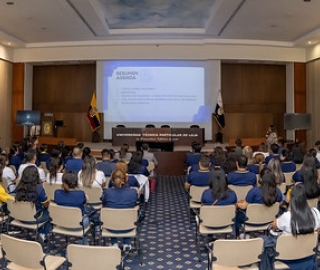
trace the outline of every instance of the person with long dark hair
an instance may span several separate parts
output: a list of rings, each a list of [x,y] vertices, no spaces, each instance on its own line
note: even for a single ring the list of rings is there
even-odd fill
[[[55,157],[57,158],[52,158],[49,167],[49,172],[47,175],[46,183],[47,182],[53,184],[62,184],[62,177],[64,169],[64,166],[63,161],[61,157]]]
[[[258,181],[258,185],[250,189],[247,194],[245,200],[240,200],[237,204],[238,210],[236,214],[236,220],[235,225],[236,231],[236,235],[238,238],[240,231],[241,225],[245,222],[246,218],[246,214],[245,214],[248,204],[263,204],[268,207],[270,207],[277,202],[281,202],[283,200],[283,196],[279,188],[278,190],[275,176],[273,172],[266,168],[264,168],[260,174],[261,179]]]
[[[201,198],[201,204],[204,205],[227,205],[236,204],[237,202],[237,198],[236,193],[232,190],[228,188],[225,172],[221,169],[220,168],[216,168],[210,172],[209,181],[210,182],[209,186],[210,188],[204,191]]]
[[[2,153],[1,155],[0,153],[0,179],[5,178],[6,178],[8,186],[7,189],[7,191],[11,194],[15,193],[16,187],[16,175],[11,167],[7,166],[8,164],[8,162],[7,155]]]
[[[22,176],[17,186],[16,191],[16,198],[15,196],[16,201],[30,202],[34,204],[37,212],[37,218],[36,216],[37,221],[31,222],[25,222],[32,224],[37,223],[41,223],[50,220],[48,209],[49,205],[49,201],[46,194],[44,189],[42,186],[38,170],[36,166],[27,166],[23,171]],[[39,241],[44,242],[46,239],[46,235],[50,232],[51,228],[51,224],[48,222],[46,225],[39,229]]]
[[[142,165],[142,154],[140,151],[136,151],[138,152],[133,153],[129,163],[128,166],[128,173],[131,174],[142,174],[148,177],[150,174],[146,167]]]
[[[91,155],[86,155],[83,161],[82,170],[79,171],[78,176],[79,184],[88,187],[96,186],[97,187],[101,187],[103,188],[105,184],[105,176],[103,172],[96,169],[96,163],[95,158]]]
[[[297,171],[293,174],[292,178],[295,183],[302,182],[303,184],[304,180],[302,171],[303,172],[306,168],[312,168],[312,171],[316,172],[317,171],[315,162],[315,158],[310,154],[306,154],[303,159],[303,161],[301,169]]]

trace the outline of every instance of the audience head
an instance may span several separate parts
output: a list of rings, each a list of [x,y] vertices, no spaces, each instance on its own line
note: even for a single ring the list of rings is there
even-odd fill
[[[84,147],[82,151],[82,159],[83,159],[87,156],[91,154],[91,148],[89,147]]]
[[[273,144],[271,144],[270,148],[272,152],[272,154],[277,154],[279,150],[279,145],[275,143]]]
[[[287,142],[285,139],[279,139],[278,141],[278,145],[284,147]]]
[[[261,152],[265,153],[268,152],[267,149],[267,147],[265,143],[261,143],[258,148],[258,151]]]
[[[41,144],[40,147],[40,151],[42,152],[46,152],[48,147],[47,144]]]
[[[73,148],[73,150],[72,154],[73,158],[78,158],[79,160],[82,156],[82,149],[80,147],[76,146]]]
[[[225,172],[222,169],[218,168],[214,168],[210,173],[210,178],[209,185],[211,189],[213,197],[218,200],[226,198],[228,195],[228,191],[229,191],[228,187],[227,180]]]
[[[238,137],[235,141],[235,145],[238,147],[242,147],[242,140],[239,138]]]
[[[62,186],[65,192],[69,192],[70,189],[75,189],[78,185],[78,183],[77,174],[73,172],[65,172],[62,177],[62,181],[63,185]]]
[[[61,157],[55,157],[57,158],[52,158],[49,166],[50,182],[53,182],[51,181],[56,180],[57,174],[58,172],[62,172],[63,170],[64,164],[63,166],[63,161]]]
[[[21,178],[17,186],[16,191],[16,200],[19,201],[29,201],[33,202],[36,200],[37,192],[37,184],[40,184],[41,182],[39,175],[38,170],[36,166],[27,166],[23,171]]]
[[[247,158],[244,154],[240,154],[239,156],[238,154],[237,160],[237,164],[238,168],[246,168],[248,159]]]
[[[237,170],[237,155],[236,153],[231,151],[231,153],[230,151],[227,155],[226,163],[225,161],[224,168],[225,172],[228,173],[233,172]]]
[[[96,175],[96,164],[95,159],[92,155],[88,155],[84,157],[82,168],[80,175],[80,177],[84,186],[88,186],[91,187],[95,179]]]
[[[242,151],[242,152],[248,159],[248,164],[254,163],[252,162],[254,161],[253,154],[253,149],[249,146],[245,146]]]
[[[320,140],[319,140],[315,142],[315,147],[317,151],[320,151]]]
[[[309,154],[313,156],[315,158],[316,158],[317,152],[318,151],[314,148],[310,148],[312,149],[309,149]]]
[[[218,166],[220,166],[224,164],[225,164],[226,160],[226,153],[221,146],[216,146],[214,149],[213,154],[215,159]]]
[[[36,160],[36,156],[37,156],[36,150],[31,148],[32,149],[30,149],[25,153],[25,157],[26,163],[30,163],[35,164]]]
[[[56,148],[52,149],[50,156],[53,158],[58,158],[62,156],[62,152],[58,149],[54,149]]]
[[[260,178],[258,182],[259,182],[263,200],[264,204],[269,207],[273,205],[277,200],[277,186],[275,174],[268,169],[263,169],[261,173],[261,180]]]
[[[202,148],[200,144],[196,142],[193,142],[191,146],[192,146],[192,148],[193,152],[198,153],[200,153]]]
[[[277,185],[281,185],[284,179],[284,176],[282,170],[281,165],[279,160],[275,158],[272,158],[269,162],[267,166],[270,171],[274,173]]]
[[[255,163],[259,164],[263,164],[265,162],[265,158],[264,154],[260,153],[256,153],[254,157]]]
[[[113,171],[111,177],[111,181],[113,181],[113,184],[115,188],[120,188],[125,185],[127,185],[127,178],[126,173],[121,170],[117,169]]]
[[[113,159],[111,157],[111,153],[109,149],[103,149],[101,152],[102,160],[109,160]]]
[[[202,153],[199,158],[199,165],[200,169],[206,170],[209,169],[211,163],[210,162],[210,157],[207,155],[203,153]]]
[[[132,174],[136,174],[140,173],[141,169],[142,153],[140,151],[136,151],[138,152],[133,153],[129,163],[128,166],[128,172]]]
[[[142,151],[149,151],[149,145],[147,143],[143,143],[141,147]]]
[[[290,152],[289,150],[285,148],[285,149],[282,150],[280,156],[281,161],[292,161],[292,155],[291,157]]]
[[[310,208],[308,204],[304,185],[299,183],[299,184],[294,185],[290,194],[290,201],[289,205],[291,214],[291,225],[292,235],[295,236],[299,234],[306,234],[314,232],[314,224],[315,222]]]
[[[80,143],[82,142],[78,143],[77,143],[76,147],[80,148],[81,150],[81,152],[84,146],[84,143]]]
[[[0,153],[0,181],[2,182],[3,169],[4,169],[8,162],[7,155],[2,153],[1,155]]]
[[[126,162],[121,160],[117,162],[115,166],[115,170],[121,170],[125,173],[127,173],[128,169],[128,166]]]
[[[129,150],[129,145],[127,144],[122,144],[120,148],[120,158],[124,158]]]

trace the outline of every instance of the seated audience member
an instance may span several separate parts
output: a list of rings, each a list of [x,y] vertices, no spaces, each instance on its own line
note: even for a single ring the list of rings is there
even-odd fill
[[[15,193],[16,187],[16,176],[14,172],[11,167],[7,166],[8,164],[7,155],[3,153],[1,154],[0,155],[0,178],[2,181],[2,178],[6,178],[8,184],[7,191],[11,194]]]
[[[291,235],[295,237],[302,234],[311,234],[318,230],[320,226],[320,214],[317,208],[310,208],[307,202],[306,194],[305,190],[304,185],[298,184],[294,185],[290,194],[289,210],[274,220],[273,225],[273,230],[277,231],[279,230],[285,235]],[[315,255],[302,259],[298,260],[285,261],[286,265],[291,269],[299,270],[300,269],[317,269],[317,265]]]
[[[237,138],[235,142],[236,148],[235,146],[234,152],[238,155],[242,154],[243,153],[242,144],[242,140],[239,138]]]
[[[105,182],[106,180],[103,172],[99,170],[96,169],[96,164],[95,159],[92,155],[88,155],[84,157],[82,168],[78,173],[78,179],[79,185],[82,185],[86,187],[93,187],[91,186],[99,187],[103,188],[105,186]]]
[[[185,161],[185,164],[186,168],[190,167],[195,164],[198,164],[202,147],[201,146],[200,144],[196,142],[192,142],[191,145],[191,151],[187,153]]]
[[[142,158],[143,160],[147,160],[149,162],[153,162],[156,167],[158,164],[158,162],[156,158],[153,153],[149,152],[150,149],[148,144],[147,143],[143,143],[141,147],[143,154]]]
[[[29,202],[34,203],[37,213],[36,221],[24,222],[32,224],[44,222],[50,220],[48,209],[49,205],[49,200],[42,185],[37,168],[35,165],[25,167],[23,171],[19,182],[16,189],[16,198],[15,196],[16,201]],[[42,242],[46,241],[47,235],[51,229],[50,223],[47,223],[45,226],[39,229],[39,241]],[[36,156],[35,152],[32,148],[35,156]],[[28,155],[31,150],[26,153]]]
[[[111,153],[109,149],[103,149],[101,152],[102,157],[102,161],[96,164],[97,169],[103,172],[105,176],[111,176],[113,170],[115,169],[116,163],[114,163],[112,162]]]
[[[11,199],[13,200],[16,198],[12,195],[7,193],[5,189],[3,188],[2,183],[2,179],[0,176],[0,201],[3,205],[2,206],[2,212],[7,215],[8,214],[7,205],[6,207],[7,199]],[[15,193],[14,194],[15,196]]]
[[[267,147],[265,143],[261,143],[258,147],[258,150],[253,153],[254,158],[257,154],[263,154],[265,158],[269,155],[269,153],[267,149]]]
[[[204,191],[201,198],[201,204],[204,205],[227,205],[236,204],[237,202],[237,198],[236,193],[232,190],[228,188],[225,172],[219,168],[214,168],[210,173],[209,182],[210,180],[209,188],[210,186],[210,188]]]
[[[142,165],[142,154],[139,150],[138,152],[133,153],[129,163],[128,166],[128,173],[131,174],[140,174],[144,175],[148,177],[150,174],[146,166]]]
[[[45,183],[46,179],[45,173],[43,169],[36,166],[37,155],[35,150],[31,148],[25,154],[25,159],[26,163],[20,165],[18,170],[18,174],[19,178],[21,178],[24,170],[26,167],[33,166],[37,168],[41,181]]]
[[[72,159],[72,149],[68,146],[64,146],[61,151],[61,156],[63,160],[63,163],[66,164],[66,162],[70,159]]]
[[[19,167],[22,163],[22,159],[19,154],[19,148],[16,146],[14,145],[10,147],[8,157],[9,161],[9,165],[13,165],[16,169],[16,173],[18,171]]]
[[[311,199],[318,198],[320,194],[320,188],[318,182],[318,172],[315,166],[310,166],[308,167],[306,166],[301,168],[301,174],[304,180],[303,185],[304,185],[307,199]]]
[[[259,174],[260,168],[259,164],[256,163],[254,158],[253,155],[253,149],[249,146],[245,146],[243,149],[243,153],[247,158],[248,159],[247,166],[247,170],[256,174]]]
[[[72,154],[72,158],[67,160],[65,164],[65,167],[66,171],[71,171],[77,173],[82,169],[83,161],[82,156],[82,152],[81,148],[77,147],[74,147]]]
[[[115,170],[112,174],[111,179],[113,182],[113,187],[104,190],[101,198],[103,207],[114,208],[131,208],[135,207],[138,201],[138,194],[136,190],[132,189],[128,186],[126,174],[121,170]],[[131,242],[130,238],[123,238],[123,250],[131,249]],[[111,244],[118,247],[117,238],[111,238]],[[124,231],[110,231],[113,233],[124,233]]]
[[[309,150],[309,154],[313,156],[315,160],[315,164],[317,169],[320,169],[320,163],[316,157],[317,153],[316,149],[312,148]]]
[[[229,173],[227,176],[228,185],[229,184],[240,186],[255,185],[256,185],[257,180],[256,175],[255,173],[250,172],[246,169],[247,163],[247,157],[242,154],[237,157],[237,171]]]
[[[277,185],[279,186],[283,183],[285,182],[285,177],[283,173],[281,168],[280,161],[277,159],[271,159],[268,164],[267,167],[270,171],[274,173]]]
[[[270,147],[270,152],[269,157],[268,155],[265,159],[265,163],[266,167],[267,165],[272,158],[275,158],[279,160],[280,162],[280,155],[278,154],[279,146],[276,144],[271,144]]]
[[[46,183],[47,182],[53,184],[62,184],[62,178],[64,170],[64,168],[63,161],[61,157],[57,157],[55,158],[51,158],[50,166],[49,168],[49,172],[47,175]]]
[[[284,139],[279,139],[278,142],[279,149],[278,150],[278,154],[281,155],[282,151],[285,149],[287,149],[287,141]]]
[[[125,161],[121,161],[120,159],[115,165],[115,169],[113,170],[122,170],[127,176],[127,182],[130,187],[133,187],[140,188],[140,184],[136,176],[137,175],[129,175],[127,174],[128,168],[128,166]],[[112,179],[109,183],[109,187],[110,189],[113,185],[113,183]],[[147,182],[147,179],[146,180]]]
[[[237,154],[234,152],[230,152],[227,154],[227,158],[225,163],[222,169],[224,170],[226,174],[233,172],[237,170],[237,164],[236,166],[237,160]],[[217,167],[218,168],[221,166]]]
[[[289,151],[288,149],[283,149],[280,155],[281,168],[283,172],[284,173],[291,172],[295,172],[296,170],[296,165],[293,161]]]
[[[296,164],[300,164],[303,163],[304,155],[305,154],[304,143],[299,143],[297,139],[292,147],[291,152],[293,159],[293,160]]]
[[[302,169],[304,169],[304,170],[309,167],[313,168],[313,170],[317,170],[316,168],[315,161],[314,157],[312,155],[308,154],[307,153],[304,157],[302,166],[300,170],[296,171],[293,175],[292,178],[294,183],[302,182],[302,183],[304,182],[303,173],[302,175],[303,170]]]
[[[210,156],[210,160],[212,167],[219,167],[223,169],[224,169],[225,163],[226,163],[227,155],[226,151],[220,146],[216,146],[213,151],[213,152]]]
[[[60,158],[62,157],[62,152],[58,149],[54,149],[56,148],[52,149],[49,160],[48,159],[46,163],[46,167],[49,171],[50,165],[50,164],[53,159]],[[64,165],[64,162],[63,163]]]
[[[316,157],[320,163],[320,140],[316,141],[315,144],[314,148],[315,148],[317,152]]]
[[[42,162],[46,162],[50,159],[50,155],[47,152],[47,148],[49,147],[45,144],[41,144],[40,147],[40,149],[39,158],[38,158],[40,163]]]
[[[261,171],[261,178],[258,182],[258,185],[250,189],[247,194],[245,200],[240,200],[237,204],[238,210],[236,214],[236,220],[235,224],[236,232],[236,236],[239,236],[240,229],[241,225],[245,222],[246,218],[246,209],[249,204],[263,204],[267,206],[267,207],[271,207],[274,203],[283,201],[283,196],[281,192],[277,187],[275,176],[269,169],[266,168]]]
[[[91,155],[91,148],[89,147],[83,147],[82,152],[82,159],[84,160],[85,157],[89,155]]]
[[[200,155],[199,164],[199,170],[190,172],[187,177],[187,181],[185,183],[185,189],[188,191],[191,185],[200,186],[207,186],[209,185],[210,169],[209,171],[210,165],[210,157],[203,153]]]
[[[128,144],[125,144],[121,145],[120,151],[114,155],[114,160],[122,160],[128,163],[130,162],[132,155],[129,151],[129,146]]]
[[[77,181],[77,175],[72,172],[68,172],[63,174],[62,179],[62,189],[57,189],[54,194],[54,202],[58,205],[72,207],[76,207],[81,209],[83,217],[83,224],[84,228],[88,227],[90,222],[87,213],[89,214],[92,210],[86,203],[88,198],[84,191],[77,189],[78,184]],[[99,217],[97,214],[93,214],[90,219],[94,224],[99,229]],[[79,241],[79,244],[87,244],[87,237]]]

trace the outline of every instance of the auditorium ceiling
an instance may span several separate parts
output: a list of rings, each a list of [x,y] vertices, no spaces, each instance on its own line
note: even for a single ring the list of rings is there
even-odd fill
[[[271,45],[289,47],[305,47],[317,43],[320,39],[320,0],[309,1],[299,0],[12,0],[2,1],[0,3],[0,42],[6,46],[19,47],[41,47],[79,45],[118,44],[175,42],[192,43],[248,44],[261,45]]]

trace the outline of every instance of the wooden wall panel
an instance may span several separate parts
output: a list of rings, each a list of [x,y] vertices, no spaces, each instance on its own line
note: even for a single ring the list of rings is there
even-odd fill
[[[23,63],[17,63],[13,64],[13,73],[12,94],[12,124],[13,122],[12,129],[12,142],[20,142],[24,135],[23,132],[23,126],[18,126],[15,124],[16,118],[16,114],[17,110],[23,110],[24,108],[24,92],[25,70],[25,64]]]
[[[226,126],[223,131],[224,137],[224,142],[228,142],[229,138],[246,137],[263,137],[266,133],[268,125],[273,124],[276,126],[279,136],[285,136],[283,125],[283,116],[286,110],[286,69],[285,65],[249,64],[244,64],[222,63],[221,70],[221,89],[226,119]],[[217,133],[217,126],[213,125],[213,134]]]
[[[65,127],[58,127],[58,136],[76,138],[77,141],[91,141],[92,137],[92,132],[86,117],[86,113],[90,105],[92,94],[95,90],[96,78],[96,64],[84,64],[82,65],[42,66],[35,66],[33,76],[33,107],[35,110],[39,110],[43,113],[53,113],[56,120],[63,120]]]

